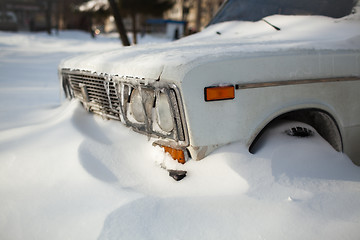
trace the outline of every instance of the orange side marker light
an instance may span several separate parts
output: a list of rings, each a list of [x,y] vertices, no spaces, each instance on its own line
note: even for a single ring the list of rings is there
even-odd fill
[[[231,86],[221,86],[209,87],[205,87],[204,92],[205,101],[207,102],[210,101],[214,101],[225,100],[234,99],[235,97],[235,89],[233,85],[229,85]]]
[[[180,163],[184,164],[185,162],[185,155],[183,150],[171,148],[171,147],[164,146],[160,146],[165,150],[165,152],[169,153],[174,160],[176,160]]]

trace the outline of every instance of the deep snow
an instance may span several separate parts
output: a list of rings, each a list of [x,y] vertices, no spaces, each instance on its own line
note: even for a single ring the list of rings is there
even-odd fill
[[[273,127],[264,137],[256,154],[252,156],[241,144],[235,143],[219,149],[201,161],[190,161],[183,165],[176,164],[158,148],[152,147],[146,136],[135,133],[116,121],[108,121],[86,112],[77,101],[68,102],[61,97],[56,67],[63,58],[85,52],[120,48],[119,39],[102,37],[94,40],[82,32],[62,32],[57,36],[48,36],[44,34],[14,33],[0,32],[0,239],[275,239],[358,239],[360,235],[360,168],[354,165],[348,157],[335,151],[316,134],[308,138],[289,137],[284,131],[296,123],[287,123]],[[180,182],[175,182],[161,166],[165,164],[169,168],[186,169],[188,176]]]

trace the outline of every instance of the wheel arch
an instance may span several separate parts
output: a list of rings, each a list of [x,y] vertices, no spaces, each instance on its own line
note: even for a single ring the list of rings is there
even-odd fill
[[[250,153],[256,153],[256,144],[261,137],[263,133],[267,130],[270,125],[276,121],[282,120],[297,121],[305,123],[313,127],[335,150],[339,152],[343,152],[343,141],[341,131],[337,122],[333,115],[327,111],[317,108],[303,108],[301,109],[291,110],[274,117],[266,123],[264,123],[262,128],[256,132],[253,136],[255,135],[254,140],[250,141],[249,148]]]

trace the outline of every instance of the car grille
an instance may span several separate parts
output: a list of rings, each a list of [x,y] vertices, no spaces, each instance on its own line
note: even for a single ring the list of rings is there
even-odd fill
[[[105,76],[99,76],[87,74],[75,73],[68,74],[64,73],[66,79],[67,78],[73,91],[74,97],[78,98],[84,101],[89,103],[92,111],[110,118],[116,119],[120,119],[120,104],[115,87],[115,82],[111,81],[106,81]]]
[[[137,131],[151,136],[155,136],[174,140],[178,142],[182,142],[182,146],[187,143],[186,133],[184,129],[185,126],[181,101],[176,86],[171,87],[157,84],[157,88],[168,88],[174,115],[175,129],[170,133],[165,133],[161,131],[154,130],[152,126],[153,124],[152,116],[146,116],[150,119],[143,124],[131,122],[128,118],[128,107],[132,90],[141,87],[158,91],[155,87],[144,83],[144,79],[122,78],[100,74],[100,75],[84,71],[63,69],[61,70],[62,82],[62,86],[65,93],[66,97],[70,99],[75,98],[79,99],[87,110],[95,113],[107,118],[118,120]]]

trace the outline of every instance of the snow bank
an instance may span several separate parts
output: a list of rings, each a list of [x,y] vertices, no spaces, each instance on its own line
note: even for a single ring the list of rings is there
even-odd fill
[[[336,152],[316,134],[308,138],[294,138],[283,133],[293,124],[274,126],[260,142],[261,150],[253,156],[241,144],[235,143],[219,149],[202,161],[191,161],[182,166],[174,162],[158,148],[152,147],[146,137],[131,131],[118,122],[104,120],[99,116],[88,114],[77,101],[67,102],[61,98],[57,75],[57,65],[63,57],[94,50],[119,48],[118,40],[104,38],[95,40],[78,32],[60,32],[59,36],[20,33],[14,34],[0,32],[0,210],[0,239],[7,239],[277,239],[358,239],[360,232],[360,169],[351,163],[347,156]],[[174,181],[160,165],[187,170],[188,176],[180,182]]]

